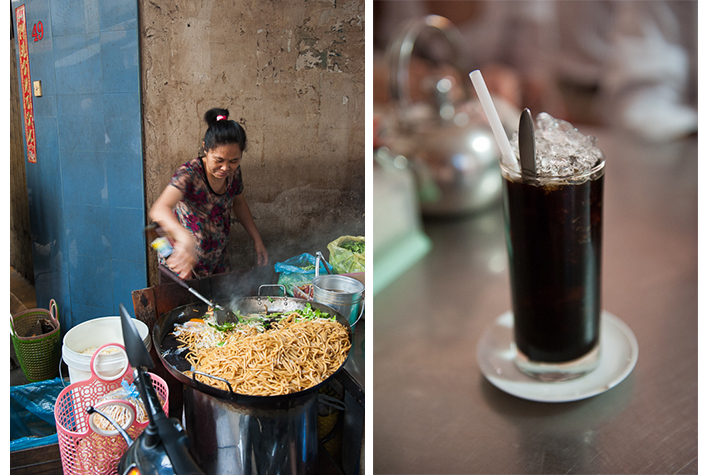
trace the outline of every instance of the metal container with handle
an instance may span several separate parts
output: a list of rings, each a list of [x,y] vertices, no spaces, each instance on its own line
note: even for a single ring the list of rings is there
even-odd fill
[[[498,168],[499,152],[478,101],[470,95],[461,53],[464,47],[462,35],[449,19],[436,15],[430,15],[412,19],[401,26],[389,44],[388,53],[390,94],[394,103],[391,125],[383,128],[381,142],[386,149],[373,156],[385,168],[406,168],[411,170],[417,181],[419,203],[422,213],[427,216],[450,217],[485,210],[500,200],[502,187]],[[422,46],[430,53],[427,59],[436,64],[425,78],[414,77],[410,71],[416,49]],[[416,88],[426,93],[428,100],[415,100],[412,91]],[[516,109],[509,104],[505,109]]]
[[[344,316],[352,327],[357,323],[364,313],[364,296],[365,286],[358,280],[348,276],[337,274],[319,275],[319,260],[324,258],[319,251],[316,255],[316,267],[315,276],[312,282],[313,286],[313,301],[328,306]]]

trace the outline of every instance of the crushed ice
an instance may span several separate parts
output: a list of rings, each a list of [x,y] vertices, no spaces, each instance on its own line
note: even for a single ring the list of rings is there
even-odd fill
[[[547,113],[543,112],[537,115],[535,122],[536,170],[537,176],[568,176],[590,170],[596,166],[604,156],[597,146],[595,137],[584,135],[568,122],[553,117]],[[511,145],[516,156],[519,161],[519,150],[518,135],[516,131],[511,138]]]

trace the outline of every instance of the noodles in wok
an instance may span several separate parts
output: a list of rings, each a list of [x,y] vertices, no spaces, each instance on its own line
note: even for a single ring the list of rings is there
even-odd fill
[[[174,332],[177,339],[189,349],[186,359],[192,366],[192,370],[184,373],[191,377],[193,370],[228,380],[235,393],[250,395],[267,396],[288,394],[304,390],[320,383],[336,371],[345,362],[351,345],[347,329],[333,318],[319,311],[308,308],[287,314],[273,315],[257,314],[239,318],[239,322],[218,325],[211,310],[201,319],[193,319],[183,324],[176,324]],[[225,382],[198,374],[194,378],[201,382],[225,390],[229,390]]]

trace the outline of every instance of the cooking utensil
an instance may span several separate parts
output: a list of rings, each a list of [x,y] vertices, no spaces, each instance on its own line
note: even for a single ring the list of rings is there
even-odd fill
[[[172,332],[176,323],[184,323],[192,318],[204,315],[206,308],[204,304],[197,303],[177,308],[161,316],[153,329],[153,341],[161,362],[170,374],[184,385],[184,410],[186,431],[190,438],[190,448],[203,470],[208,473],[230,473],[237,474],[274,473],[295,475],[316,472],[318,443],[317,428],[317,392],[341,371],[347,360],[329,377],[317,385],[296,393],[274,396],[261,396],[245,395],[207,385],[183,373],[191,367]],[[343,316],[326,306],[288,297],[255,297],[243,297],[230,303],[230,307],[242,314],[268,312],[288,312],[309,306],[335,316],[337,321],[346,328],[352,343],[352,330]]]
[[[214,308],[214,314],[218,324],[223,324],[229,321],[237,321],[238,317],[230,310],[226,309],[220,305],[214,303],[203,296],[190,286],[181,278],[176,274],[162,264],[159,264],[159,268],[162,272],[191,293],[200,299],[201,301]]]
[[[345,317],[351,327],[357,323],[364,313],[364,296],[365,286],[359,281],[351,277],[343,275],[333,275],[330,271],[325,275],[320,275],[319,270],[319,266],[320,260],[325,260],[321,252],[319,250],[316,254],[316,265],[315,276],[312,281],[313,291],[313,301],[327,306]]]
[[[362,316],[364,312],[364,297],[365,287],[361,282],[354,278],[343,275],[320,275],[313,278],[313,301],[319,303],[326,305],[342,314],[348,321],[350,326],[354,326]]]
[[[518,135],[520,160],[523,179],[528,180],[534,180],[536,176],[535,151],[535,147],[534,128],[532,116],[530,110],[527,108],[522,111],[520,118]]]
[[[257,396],[243,395],[219,389],[196,380],[182,373],[191,369],[191,365],[184,357],[184,352],[178,349],[178,342],[171,333],[174,329],[174,324],[182,324],[193,318],[202,317],[208,309],[206,305],[201,303],[195,303],[179,307],[164,314],[159,318],[152,331],[153,344],[161,361],[171,375],[184,384],[219,398],[235,400],[250,399],[259,400],[277,398],[286,398],[290,395],[280,396]],[[346,318],[331,307],[314,302],[290,297],[255,296],[242,298],[229,302],[234,311],[244,315],[259,313],[285,313],[310,307],[335,316],[337,321],[347,329],[350,341],[352,341],[352,330]],[[312,391],[313,387],[304,391]]]
[[[323,255],[320,251],[316,251],[316,255],[315,274],[316,278],[319,274],[320,262],[322,261],[327,263],[327,262]],[[327,264],[324,264],[325,269],[327,274],[332,274],[331,270],[329,269]]]

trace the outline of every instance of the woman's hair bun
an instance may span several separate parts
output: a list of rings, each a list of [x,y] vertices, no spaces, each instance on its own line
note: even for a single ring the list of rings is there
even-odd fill
[[[242,152],[246,149],[246,133],[243,127],[235,121],[229,119],[229,113],[228,109],[214,108],[207,111],[203,117],[208,126],[203,142],[205,151],[211,150],[214,146],[236,143]]]
[[[218,120],[229,119],[229,111],[226,109],[214,108],[207,111],[204,116],[204,119],[207,125],[210,126],[214,125]]]

